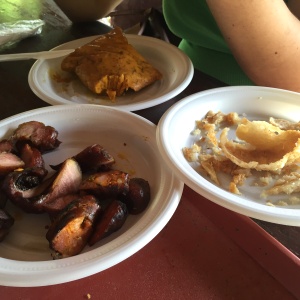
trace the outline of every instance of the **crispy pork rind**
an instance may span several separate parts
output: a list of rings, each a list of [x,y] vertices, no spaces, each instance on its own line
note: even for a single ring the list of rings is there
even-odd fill
[[[278,119],[271,117],[269,118],[269,122],[273,125],[278,127],[283,130],[300,130],[300,122],[297,122],[297,123],[289,121],[285,119]]]
[[[284,167],[298,162],[300,157],[300,132],[295,130],[282,130],[278,127],[264,121],[251,121],[244,119],[242,123],[237,128],[236,135],[242,142],[228,140],[227,135],[230,128],[225,128],[222,132],[220,138],[220,146],[223,151],[224,155],[240,167],[254,169],[260,171],[269,171],[278,172]]]
[[[267,189],[262,192],[261,197],[266,198],[267,196],[274,195],[282,194],[283,193],[289,195],[293,193],[300,192],[300,173],[296,172],[291,173],[283,176],[277,180],[271,188]]]
[[[246,179],[250,177],[255,173],[256,180],[252,181],[252,186],[265,189],[260,194],[260,198],[265,198],[267,205],[279,206],[300,204],[300,197],[293,195],[300,192],[300,122],[296,123],[283,119],[277,119],[270,117],[269,122],[261,121],[250,121],[245,118],[240,118],[237,113],[233,113],[225,114],[221,112],[214,113],[213,111],[209,111],[203,119],[196,121],[196,127],[191,134],[199,139],[190,148],[186,147],[183,151],[186,158],[189,162],[199,162],[199,171],[206,174],[216,185],[222,186],[219,176],[221,173],[229,175],[231,179],[227,189],[232,193],[240,195],[239,187],[243,185]],[[280,194],[291,195],[288,199],[277,200],[273,202],[268,198],[271,196],[282,195]],[[228,135],[230,128],[233,132],[236,127],[234,140],[228,140]]]
[[[231,188],[238,194],[240,194],[236,185],[242,185],[246,177],[249,176],[250,172],[241,171],[240,167],[236,165],[221,153],[221,149],[219,146],[219,141],[217,134],[221,127],[234,125],[240,123],[241,120],[237,113],[233,112],[226,114],[219,112],[215,113],[212,111],[208,111],[204,118],[196,121],[196,129],[193,130],[192,135],[199,135],[199,141],[190,147],[183,148],[183,153],[186,159],[190,162],[200,162],[199,171],[208,175],[215,184],[221,185],[218,177],[218,173],[222,172],[236,177],[235,188]]]

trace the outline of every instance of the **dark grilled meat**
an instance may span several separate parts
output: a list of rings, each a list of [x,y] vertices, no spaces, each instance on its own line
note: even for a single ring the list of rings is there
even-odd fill
[[[102,146],[98,144],[94,144],[94,145],[88,147],[83,150],[73,157],[78,163],[80,166],[82,170],[82,172],[87,172],[103,170],[107,170],[111,169],[111,167],[115,162],[115,161],[114,157],[105,150]],[[55,166],[51,166],[55,171],[59,168],[61,164]]]
[[[55,251],[55,258],[61,258],[73,256],[79,254],[85,246],[92,233],[94,221],[100,211],[100,207],[94,196],[86,195],[72,202],[61,212],[50,226],[45,238],[49,241],[50,248]]]
[[[2,189],[5,194],[13,203],[21,208],[25,211],[31,213],[36,213],[53,212],[64,208],[67,203],[63,197],[69,194],[73,194],[78,191],[82,178],[81,171],[77,162],[72,159],[67,159],[58,172],[45,180],[43,180],[47,171],[42,168],[30,168],[13,172],[7,175],[4,180],[2,185]]]
[[[145,180],[141,178],[131,178],[129,182],[129,191],[123,198],[122,196],[122,200],[126,205],[130,214],[138,214],[144,211],[148,205],[150,201],[150,187],[148,181]]]
[[[43,157],[40,151],[35,147],[27,143],[22,143],[22,145],[20,144],[18,148],[19,148],[20,157],[24,163],[24,168],[29,168],[36,167],[45,168],[45,165]]]
[[[106,197],[116,197],[127,194],[129,189],[129,176],[127,173],[117,170],[111,170],[109,171],[96,173],[89,176],[83,180],[80,186],[80,190],[97,196]]]
[[[10,214],[6,211],[2,209],[0,209],[0,241],[1,243],[9,232],[10,228],[13,226],[14,222],[14,220]]]
[[[127,219],[128,213],[126,206],[123,202],[117,200],[113,200],[96,221],[95,228],[91,237],[87,243],[91,246],[97,242],[115,232],[121,228]]]
[[[10,201],[27,212],[31,212],[38,213],[43,212],[34,206],[34,201],[30,200],[38,196],[51,184],[51,180],[43,181],[43,180],[47,173],[46,169],[40,168],[26,168],[28,169],[17,170],[8,174],[4,179],[1,188],[3,192]]]
[[[37,148],[41,151],[41,153],[55,149],[59,146],[61,142],[57,138],[59,133],[53,127],[49,126],[37,121],[28,121],[30,122],[25,122],[19,125],[12,135],[11,140],[15,143],[22,141],[27,141]]]

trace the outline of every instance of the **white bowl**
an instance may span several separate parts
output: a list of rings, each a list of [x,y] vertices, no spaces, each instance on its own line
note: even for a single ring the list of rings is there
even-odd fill
[[[157,128],[157,143],[163,158],[176,175],[186,184],[194,190],[208,199],[222,206],[238,213],[262,220],[282,224],[300,226],[300,205],[278,206],[273,207],[266,204],[264,199],[260,199],[258,187],[248,186],[241,187],[242,195],[240,196],[229,192],[224,188],[219,187],[214,184],[207,178],[197,173],[196,166],[187,162],[183,155],[182,151],[183,147],[189,147],[194,143],[194,138],[191,133],[195,126],[195,120],[201,120],[209,110],[217,112],[221,111],[225,113],[233,112],[244,113],[251,119],[264,120],[271,116],[277,118],[283,118],[297,122],[300,118],[300,94],[293,92],[277,89],[264,87],[244,86],[238,87],[229,87],[213,89],[197,93],[181,100],[170,108],[163,116],[160,121]]]
[[[143,213],[134,216],[130,215],[121,229],[110,236],[97,243],[92,247],[86,246],[82,253],[73,257],[56,260],[52,260],[48,242],[45,236],[49,219],[47,215],[26,214],[8,202],[7,210],[15,217],[15,223],[9,234],[0,245],[0,284],[10,286],[36,286],[56,284],[78,279],[94,274],[110,267],[122,261],[132,255],[143,247],[155,237],[170,219],[176,209],[181,197],[183,185],[171,172],[161,159],[156,143],[155,136],[156,126],[147,120],[132,113],[98,105],[58,105],[30,111],[11,117],[0,122],[0,137],[10,136],[12,132],[20,123],[32,120],[40,121],[57,129],[59,133],[58,139],[62,142],[58,149],[44,155],[46,165],[56,164],[74,155],[86,147],[95,143],[101,144],[105,148],[115,157],[116,163],[115,167],[130,174],[134,177],[141,177],[149,181],[151,192],[151,200],[149,205]]]

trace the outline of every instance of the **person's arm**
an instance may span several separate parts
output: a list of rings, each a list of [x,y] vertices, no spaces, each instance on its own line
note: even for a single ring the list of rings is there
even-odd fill
[[[287,89],[300,92],[300,22],[290,11],[285,4],[283,0],[259,0],[243,1],[221,0],[207,0],[208,5],[219,27],[233,54],[244,71],[255,84],[264,86],[268,86]]]

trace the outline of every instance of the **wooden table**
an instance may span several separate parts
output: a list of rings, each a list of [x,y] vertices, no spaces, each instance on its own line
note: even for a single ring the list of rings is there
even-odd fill
[[[298,284],[300,273],[299,251],[300,232],[298,227],[283,226],[250,219],[223,208],[204,198],[185,186],[180,204],[175,213],[165,228],[147,245],[137,253],[110,269],[77,281],[50,286],[29,288],[21,287],[0,287],[1,299],[95,299],[246,299],[291,299],[300,298],[300,288]],[[0,13],[0,22],[6,22],[12,20],[42,18],[46,23],[41,34],[0,49],[1,53],[29,52],[47,50],[71,40],[107,32],[109,28],[99,22],[72,24],[58,9],[51,0],[45,1],[32,0],[26,1],[26,5],[15,4],[15,10],[10,15]],[[0,62],[0,100],[1,104],[0,115],[1,119],[32,109],[49,106],[31,91],[28,84],[28,73],[34,61]],[[174,103],[186,96],[199,91],[221,86],[223,84],[196,71],[193,80],[186,90],[170,101],[151,108],[135,112],[157,124],[163,113]],[[3,5],[11,5],[11,1],[2,1]]]

